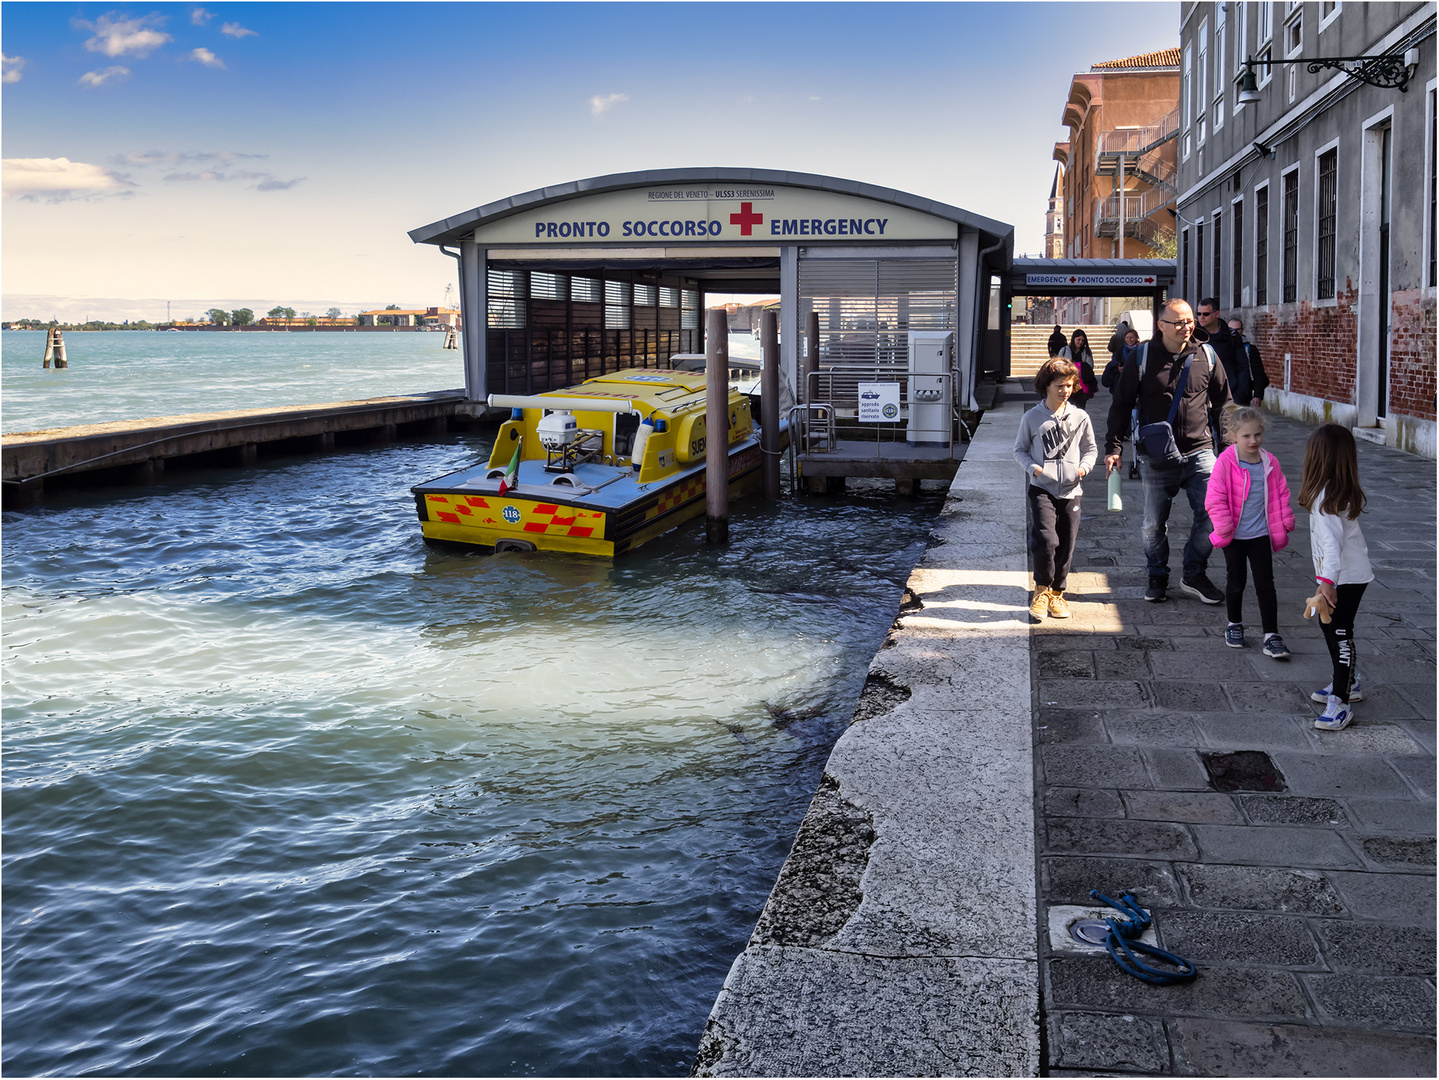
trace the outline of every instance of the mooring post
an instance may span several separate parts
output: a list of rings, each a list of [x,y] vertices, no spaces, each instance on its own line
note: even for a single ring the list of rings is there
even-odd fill
[[[722,308],[708,311],[705,343],[706,359],[706,537],[709,544],[727,544],[729,523],[728,488],[729,397],[728,386],[728,313]]]
[[[802,399],[807,403],[811,400],[810,394],[817,393],[817,388],[812,387],[811,373],[817,371],[819,366],[819,316],[817,311],[810,311],[806,321],[806,350],[803,371],[804,386]]]
[[[57,327],[54,331],[55,348],[54,351],[54,367],[57,369],[67,368],[66,347],[63,338],[62,332]]]
[[[762,313],[761,332],[762,359],[760,408],[761,416],[761,447],[763,459],[763,493],[766,501],[777,501],[780,495],[779,371],[780,361],[777,312],[765,309]]]
[[[56,332],[56,328],[51,327],[47,329],[46,345],[44,352],[42,367],[46,369],[51,368],[54,355],[54,340]]]

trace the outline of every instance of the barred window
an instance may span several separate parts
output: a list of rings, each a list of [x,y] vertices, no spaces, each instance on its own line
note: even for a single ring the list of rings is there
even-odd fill
[[[681,329],[699,329],[699,293],[695,290],[681,290]]]
[[[1194,290],[1197,294],[1205,291],[1205,238],[1206,226],[1204,222],[1199,222],[1196,227],[1195,264]]]
[[[1210,293],[1218,305],[1221,293],[1222,247],[1222,214],[1216,210],[1213,216],[1213,242],[1214,246],[1213,271],[1213,281]]]
[[[1243,200],[1233,203],[1231,232],[1232,254],[1232,307],[1236,309],[1243,306],[1242,296],[1243,260],[1243,227],[1244,205]]]
[[[1283,213],[1284,244],[1283,253],[1283,302],[1294,302],[1297,295],[1297,270],[1299,178],[1297,169],[1284,176]]]
[[[1320,155],[1318,166],[1317,295],[1318,299],[1333,299],[1335,295],[1335,270],[1337,203],[1336,193],[1337,153],[1337,147]]]
[[[538,299],[564,300],[568,298],[568,281],[565,275],[555,274],[536,271],[531,274],[531,298]]]
[[[605,329],[629,329],[631,325],[631,288],[629,283],[606,280],[604,284],[605,314]]]
[[[570,284],[570,298],[573,302],[596,303],[603,302],[603,282],[597,279],[578,277],[572,277]]]
[[[635,284],[633,290],[634,302],[635,306],[656,306],[656,287],[651,285]]]
[[[1265,186],[1256,190],[1255,253],[1255,305],[1263,305],[1267,303],[1267,253],[1269,226],[1269,188]]]

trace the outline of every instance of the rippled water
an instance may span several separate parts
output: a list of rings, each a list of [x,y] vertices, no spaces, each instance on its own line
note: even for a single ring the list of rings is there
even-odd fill
[[[728,549],[706,549],[698,521],[617,562],[547,554],[480,556],[432,551],[421,542],[407,485],[466,464],[487,447],[462,437],[281,461],[261,469],[174,473],[158,487],[55,496],[38,510],[4,514],[3,1063],[6,1074],[91,1075],[673,1075],[687,1072],[713,999],[757,916],[926,537],[939,497],[896,502],[888,485],[852,485],[849,497],[737,506]],[[395,347],[439,335],[394,335]]]
[[[442,349],[445,334],[426,332],[159,332],[125,331],[66,332],[67,369],[42,369],[45,331],[6,331],[0,334],[0,362],[4,392],[0,410],[0,426],[5,433],[164,415],[327,402],[448,389],[464,385],[460,351]]]

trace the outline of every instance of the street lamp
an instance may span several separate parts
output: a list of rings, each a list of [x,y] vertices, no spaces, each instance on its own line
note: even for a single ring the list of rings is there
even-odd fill
[[[1260,99],[1254,67],[1282,64],[1306,64],[1310,74],[1326,69],[1337,69],[1367,84],[1382,88],[1395,88],[1407,93],[1407,84],[1416,72],[1419,62],[1419,50],[1411,47],[1402,54],[1321,58],[1302,58],[1283,60],[1266,59],[1257,61],[1251,57],[1243,61],[1244,70],[1241,76],[1236,101],[1242,105],[1257,104]]]

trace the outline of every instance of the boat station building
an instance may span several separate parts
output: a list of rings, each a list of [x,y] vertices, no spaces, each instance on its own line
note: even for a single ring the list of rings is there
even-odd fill
[[[754,292],[780,296],[781,393],[786,407],[795,400],[807,320],[817,314],[820,367],[857,362],[876,378],[902,371],[907,363],[910,331],[950,332],[955,396],[961,408],[973,408],[973,387],[984,369],[1002,373],[1004,335],[991,279],[1010,263],[1013,227],[958,208],[901,192],[834,177],[752,169],[676,169],[613,175],[546,188],[494,202],[410,232],[415,242],[435,244],[459,261],[467,396],[478,403],[491,393],[531,393],[568,385],[618,368],[667,366],[673,354],[701,352],[706,294]]]

